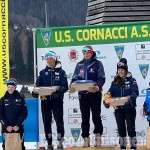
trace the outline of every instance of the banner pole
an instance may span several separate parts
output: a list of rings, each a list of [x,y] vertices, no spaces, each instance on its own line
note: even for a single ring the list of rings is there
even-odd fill
[[[34,59],[34,84],[35,84],[37,77],[37,64],[36,51],[36,32],[35,34],[36,30],[35,28],[32,29],[33,35],[33,45]],[[38,150],[38,142],[36,142],[36,150]]]
[[[36,61],[37,63],[36,54],[36,33],[35,35],[36,29],[34,28],[32,29],[33,35],[33,44],[34,58],[34,84],[35,84],[37,76],[37,66]]]

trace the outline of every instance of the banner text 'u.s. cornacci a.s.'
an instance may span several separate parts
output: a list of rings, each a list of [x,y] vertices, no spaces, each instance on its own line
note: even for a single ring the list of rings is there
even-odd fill
[[[5,81],[6,83],[6,81],[9,77],[9,49],[8,32],[8,0],[0,0],[0,19],[1,17],[0,22],[0,97],[3,96],[4,93],[6,89]]]
[[[39,42],[37,43],[39,48],[42,47],[57,47],[70,46],[89,45],[103,44],[118,43],[123,43],[136,42],[141,41],[139,42],[145,41],[149,41],[150,37],[150,22],[139,22],[137,23],[128,23],[108,25],[102,25],[84,26],[59,28],[55,28],[37,29],[37,34],[42,34],[41,36],[37,36]]]

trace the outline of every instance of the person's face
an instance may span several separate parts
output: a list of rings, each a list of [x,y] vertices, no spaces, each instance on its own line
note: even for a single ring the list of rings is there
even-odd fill
[[[7,88],[8,93],[11,94],[15,91],[16,87],[12,85],[8,85]]]
[[[52,57],[47,57],[46,59],[48,67],[54,68],[55,66],[55,64],[56,60]]]
[[[90,60],[92,56],[91,52],[86,51],[88,52],[83,52],[84,59],[88,60],[89,58]]]
[[[120,77],[124,79],[126,76],[126,71],[123,69],[118,69],[117,72]]]

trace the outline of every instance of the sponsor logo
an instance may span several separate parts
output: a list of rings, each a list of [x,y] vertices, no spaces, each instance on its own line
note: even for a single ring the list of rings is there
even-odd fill
[[[103,120],[107,120],[106,116],[105,115],[101,115],[101,119]]]
[[[90,68],[89,71],[89,73],[94,73],[96,69],[95,66],[94,68]]]
[[[140,92],[139,97],[145,97],[146,95],[146,93],[147,89],[142,89]]]
[[[115,48],[116,53],[119,60],[122,58],[124,50],[124,45],[117,45],[119,46],[114,46]]]
[[[50,40],[51,32],[52,31],[41,31],[41,34],[45,45],[48,46]]]
[[[68,111],[68,124],[81,124],[81,113],[79,108],[69,108]]]
[[[136,60],[150,60],[150,44],[138,44],[135,46],[136,52]]]
[[[84,69],[80,69],[80,75],[83,75],[84,73]]]
[[[71,133],[73,137],[75,142],[77,142],[78,139],[80,134],[81,129],[79,128],[71,128]]]
[[[140,64],[139,67],[140,71],[142,75],[143,79],[146,79],[149,68],[149,64]]]
[[[96,55],[96,58],[99,59],[106,59],[106,56],[102,56],[101,53],[101,51],[95,51]]]
[[[73,62],[77,60],[78,58],[78,54],[77,50],[70,50],[68,55],[69,59]]]
[[[73,73],[69,73],[67,76],[67,78],[71,80],[73,75]]]
[[[69,95],[69,100],[78,100],[79,98],[79,96],[72,93],[67,94]]]
[[[141,137],[145,137],[146,135],[145,131],[143,130],[136,132],[136,136]]]

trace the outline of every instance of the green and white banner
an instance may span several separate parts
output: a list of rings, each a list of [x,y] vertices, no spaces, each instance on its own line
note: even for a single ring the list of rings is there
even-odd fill
[[[150,33],[150,22],[141,22],[137,23],[125,23],[121,24],[105,25],[100,25],[84,26],[59,28],[55,28],[37,29],[37,39],[39,41],[37,44],[38,48],[49,47],[59,47],[70,46],[91,45],[103,44],[120,43],[140,42],[143,41],[149,41]]]
[[[114,77],[116,73],[117,69],[117,62],[123,57],[127,59],[128,63],[128,67],[134,78],[136,78],[139,88],[140,95],[137,99],[137,107],[136,130],[138,139],[142,145],[145,141],[145,134],[147,123],[146,119],[142,117],[140,113],[145,99],[146,89],[148,87],[150,72],[149,73],[150,55],[150,22],[136,22],[132,23],[128,23],[105,25],[77,26],[77,27],[54,28],[36,29],[37,56],[37,60],[38,72],[46,67],[45,56],[46,52],[50,51],[54,51],[57,55],[57,59],[61,61],[62,67],[66,72],[68,77],[68,82],[70,85],[71,78],[75,68],[77,62],[83,59],[82,48],[87,45],[91,45],[96,53],[97,59],[103,63],[106,76],[106,82],[103,88],[103,94],[107,92]],[[78,97],[77,93],[71,94],[67,92],[64,98],[64,111],[65,133],[65,145],[75,145],[80,146],[82,145],[81,130],[81,116],[79,108]],[[117,128],[113,112],[114,112],[113,108],[107,109],[102,105],[102,111],[101,115],[104,127],[104,131],[102,141],[103,145],[114,144],[118,143],[117,132]],[[91,146],[94,142],[94,138],[93,131],[94,127],[91,120],[90,135],[91,133]],[[40,143],[42,144],[44,140],[43,133],[43,129],[40,132],[41,139]],[[56,137],[56,128],[55,123],[53,125],[54,137]],[[77,140],[73,133],[79,134]],[[42,124],[39,125],[43,128]]]

